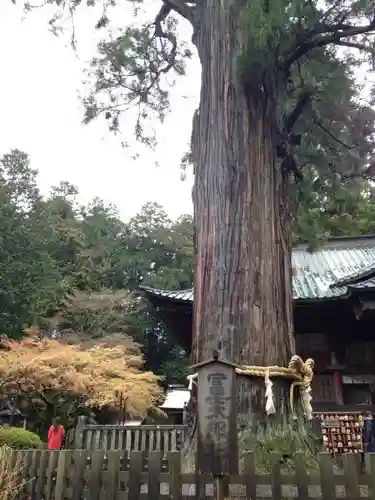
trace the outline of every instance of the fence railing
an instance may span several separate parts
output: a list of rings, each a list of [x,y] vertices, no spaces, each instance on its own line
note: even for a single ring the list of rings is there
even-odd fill
[[[114,425],[85,425],[80,428],[78,427],[67,436],[65,448],[69,448],[95,450],[111,450],[144,451],[149,452],[154,451],[171,452],[178,451],[182,449],[185,438],[187,427],[182,425],[176,425],[172,426],[164,425],[157,426],[147,425],[134,426]]]
[[[182,466],[182,454],[178,452],[170,452],[163,458],[163,452],[152,452],[148,455],[141,452],[124,453],[119,451],[81,450],[45,451],[47,450],[18,452],[17,456],[23,458],[25,466],[23,471],[25,487],[18,500],[79,500],[86,498],[93,500],[111,500],[115,499],[138,500],[166,500],[172,498],[176,500],[211,497],[220,498],[217,494],[215,480],[209,475],[199,475],[193,472],[186,472]],[[302,500],[314,499],[333,500],[337,498],[354,500],[366,498],[375,499],[375,454],[368,455],[366,472],[359,471],[359,455],[344,455],[342,469],[334,468],[330,454],[323,453],[319,454],[319,468],[313,473],[306,471],[302,455],[296,454],[294,461],[295,466],[286,471],[275,458],[272,473],[261,474],[255,470],[254,455],[246,454],[244,461],[244,472],[238,475],[228,477],[225,497],[246,498],[252,500],[270,498],[276,500],[296,498]]]

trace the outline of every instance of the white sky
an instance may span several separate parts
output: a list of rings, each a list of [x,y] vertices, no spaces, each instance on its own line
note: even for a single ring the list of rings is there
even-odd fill
[[[197,58],[190,63],[187,76],[179,79],[172,91],[172,111],[163,125],[156,122],[159,142],[157,151],[153,152],[136,144],[134,139],[132,117],[128,114],[123,117],[123,139],[132,144],[129,150],[121,148],[121,139],[108,133],[104,119],[87,126],[81,125],[83,111],[76,92],[82,88],[83,71],[85,64],[95,53],[98,32],[93,28],[99,14],[93,9],[84,8],[75,23],[79,49],[75,55],[69,44],[69,35],[56,37],[48,31],[49,12],[44,9],[31,13],[22,21],[22,9],[15,7],[10,0],[0,0],[0,64],[2,77],[0,81],[0,155],[15,147],[30,154],[33,168],[39,169],[39,181],[43,192],[47,193],[49,186],[58,184],[60,180],[68,180],[79,188],[82,200],[86,202],[96,196],[117,205],[123,218],[126,219],[135,214],[146,201],[158,201],[172,217],[192,211],[191,195],[192,183],[191,172],[186,182],[181,182],[179,164],[190,138],[192,115],[198,103],[200,80],[200,67]],[[122,11],[113,16],[118,23],[130,18],[131,13]],[[364,83],[372,75],[363,70],[358,72],[359,82]],[[190,30],[183,24],[181,32],[184,40],[190,40]],[[155,8],[155,0],[145,0],[148,11]],[[130,158],[136,152],[140,152],[140,157],[135,161]]]
[[[1,0],[0,13],[0,64],[2,77],[0,81],[0,155],[14,148],[21,149],[30,155],[33,168],[39,169],[40,187],[47,193],[49,186],[58,184],[60,180],[67,180],[78,187],[84,203],[96,195],[117,205],[124,219],[134,215],[146,201],[158,201],[172,217],[192,211],[191,195],[192,183],[191,173],[186,181],[181,182],[179,165],[181,157],[186,150],[190,137],[192,115],[198,103],[200,79],[200,68],[197,60],[191,62],[187,77],[180,78],[173,89],[172,110],[164,125],[157,124],[159,144],[156,153],[135,144],[131,119],[124,118],[124,138],[132,144],[129,151],[121,147],[121,140],[107,132],[105,120],[100,120],[88,126],[82,126],[82,108],[77,95],[77,90],[82,89],[81,85],[85,63],[95,52],[97,33],[92,29],[97,16],[87,12],[76,21],[78,44],[78,56],[70,49],[68,36],[56,37],[48,32],[48,12],[40,10],[29,15],[22,22],[22,13],[8,0]],[[136,161],[129,158],[136,151],[140,151],[140,156]],[[191,36],[185,28],[186,40]]]

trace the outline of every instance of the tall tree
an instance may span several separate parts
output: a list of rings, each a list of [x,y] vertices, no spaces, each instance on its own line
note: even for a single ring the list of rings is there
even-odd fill
[[[48,250],[51,257],[57,265],[59,269],[65,290],[68,292],[75,288],[85,289],[87,286],[87,273],[84,272],[86,259],[83,253],[84,243],[85,238],[82,229],[80,220],[78,220],[78,205],[76,200],[78,193],[77,188],[68,182],[64,181],[57,186],[53,186],[50,191],[48,198],[40,203],[39,209],[47,225],[48,237]]]
[[[308,242],[312,250],[317,248],[327,237],[342,236],[356,236],[366,234],[373,234],[375,230],[375,194],[373,185],[366,180],[356,178],[343,180],[338,179],[336,175],[327,176],[323,179],[318,175],[314,167],[304,172],[304,178],[296,187],[295,191],[296,203],[296,215],[293,222],[293,243]]]
[[[95,197],[87,206],[81,207],[80,213],[81,219],[81,226],[84,237],[84,255],[87,259],[86,263],[89,269],[87,285],[94,290],[100,290],[101,288],[114,289],[129,289],[126,272],[129,256],[126,239],[126,224],[120,220],[117,208],[111,205],[107,206],[101,199]]]
[[[130,307],[127,303],[128,290],[135,291],[142,282],[168,288],[184,288],[192,285],[192,225],[190,216],[184,216],[174,222],[169,220],[161,206],[150,202],[127,224],[121,221],[115,207],[106,205],[98,198],[81,208],[77,202],[78,190],[66,181],[50,189],[49,195],[43,200],[37,186],[37,172],[31,168],[28,155],[15,149],[0,159],[0,332],[14,338],[21,337],[24,330],[33,325],[37,325],[50,335],[60,331],[65,336],[73,332],[92,338],[105,337],[114,333],[122,335],[126,332],[142,345],[147,368],[167,377],[164,381],[181,380],[186,370],[186,355],[168,335],[163,325],[148,308],[140,304],[139,297],[130,296]]]
[[[373,152],[371,140],[374,120],[372,112],[354,100],[357,91],[350,69],[372,57],[375,27],[374,0],[284,1],[247,0],[235,3],[231,0],[161,0],[158,10],[150,21],[124,27],[123,34],[99,45],[100,55],[93,62],[95,85],[86,102],[86,120],[89,121],[103,112],[113,130],[119,129],[119,115],[133,103],[139,110],[136,128],[137,137],[151,145],[154,139],[148,135],[147,120],[151,109],[163,118],[168,107],[168,94],[163,85],[163,74],[174,72],[180,75],[184,70],[184,58],[192,54],[177,38],[177,21],[182,18],[193,26],[193,39],[202,67],[200,106],[194,117],[192,136],[192,159],[195,173],[194,200],[196,243],[194,354],[196,361],[207,358],[219,345],[225,357],[240,364],[285,365],[294,351],[291,278],[291,174],[299,177],[301,173],[296,162],[313,142],[314,129],[327,131],[324,143],[317,148],[319,154],[327,149],[340,160],[334,164],[357,173],[369,170]],[[263,399],[263,386],[242,391],[241,403],[244,410],[264,411],[257,402]],[[70,0],[55,1],[61,12],[73,11],[78,2]],[[337,47],[350,47],[356,54],[338,58]],[[97,27],[107,27],[111,18],[105,10]],[[334,102],[330,93],[332,82],[340,80]],[[119,2],[113,0],[105,3],[107,10]],[[139,13],[141,1],[137,1],[135,11]]]
[[[139,212],[128,222],[128,240],[127,248],[129,256],[128,275],[129,280],[135,280],[138,286],[141,283],[161,288],[180,289],[192,287],[194,275],[192,263],[193,249],[193,229],[191,216],[185,214],[175,221],[171,221],[161,206],[153,201],[144,205]]]
[[[38,207],[41,199],[36,184],[36,172],[30,168],[28,155],[15,149],[0,159],[0,232],[1,236],[0,255],[0,332],[15,336],[20,335],[24,327],[28,326],[39,319],[52,306],[63,296],[63,290],[61,283],[61,276],[56,262],[52,259],[48,250],[48,239],[46,222]]]

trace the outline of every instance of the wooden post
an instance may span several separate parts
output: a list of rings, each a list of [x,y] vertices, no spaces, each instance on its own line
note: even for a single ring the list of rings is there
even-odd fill
[[[221,360],[215,355],[213,359],[194,366],[193,369],[198,373],[197,392],[197,415],[198,419],[197,434],[197,470],[201,473],[210,473],[215,477],[216,491],[222,491],[221,483],[224,475],[238,474],[238,444],[237,423],[236,378],[235,365]]]
[[[342,376],[340,371],[334,371],[333,374],[333,382],[336,400],[337,404],[342,405],[343,405],[343,391]]]
[[[184,425],[188,425],[188,403],[185,402],[184,405],[182,419],[182,424]]]
[[[74,436],[74,449],[82,449],[83,447],[84,429],[86,425],[87,421],[87,417],[85,416],[79,416],[77,420],[77,425],[75,429]]]
[[[337,361],[335,353],[331,351],[330,358],[330,364],[327,368],[332,374],[333,382],[333,386],[335,394],[336,402],[337,404],[342,405],[343,403],[343,393],[342,372],[345,367],[340,365]]]

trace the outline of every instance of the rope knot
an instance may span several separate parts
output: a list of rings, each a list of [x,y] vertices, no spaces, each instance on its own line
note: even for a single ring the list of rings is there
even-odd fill
[[[288,368],[300,378],[300,381],[293,382],[290,389],[290,398],[293,417],[297,418],[294,411],[293,398],[294,386],[299,386],[301,391],[301,396],[304,412],[308,420],[312,420],[311,391],[311,384],[313,379],[315,363],[310,357],[304,363],[302,358],[297,355],[293,355],[289,363]]]

